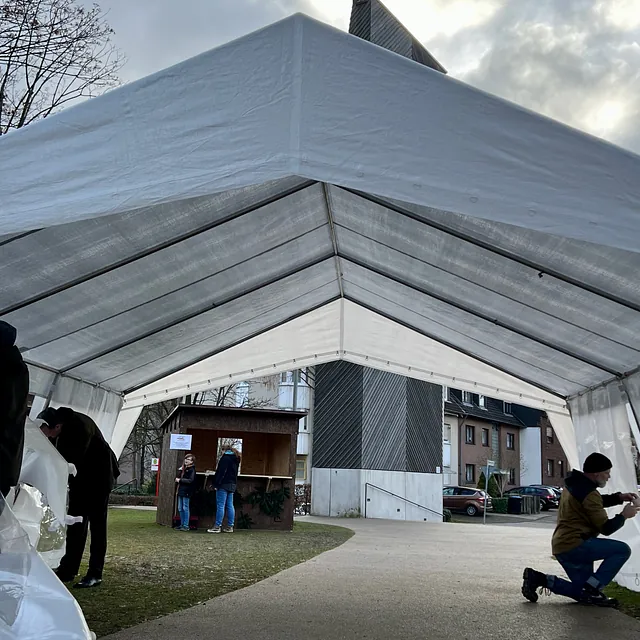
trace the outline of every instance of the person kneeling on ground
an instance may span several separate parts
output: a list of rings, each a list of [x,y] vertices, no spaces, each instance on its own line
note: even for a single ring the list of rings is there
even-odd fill
[[[107,519],[109,495],[119,474],[117,459],[95,422],[88,416],[66,407],[56,409],[47,408],[37,417],[45,422],[40,428],[68,463],[75,465],[77,474],[69,479],[69,515],[83,517],[82,522],[68,527],[65,554],[55,572],[62,582],[72,582],[78,573],[86,542],[89,526],[91,531],[90,559],[88,573],[75,587],[88,588],[97,586],[101,583],[107,548]]]
[[[195,488],[196,471],[195,466],[195,456],[189,453],[185,456],[183,465],[179,472],[179,476],[175,478],[178,485],[178,512],[180,516],[180,526],[175,529],[178,531],[190,531],[190,501]]]
[[[627,504],[621,513],[610,519],[604,509],[639,499],[635,493],[602,495],[597,488],[604,488],[610,478],[612,463],[606,456],[595,452],[585,459],[582,472],[575,470],[566,478],[558,513],[558,522],[552,540],[552,552],[565,571],[570,581],[551,575],[546,575],[531,568],[524,569],[522,593],[530,602],[538,602],[538,590],[546,589],[555,594],[565,596],[582,603],[611,607],[618,606],[617,601],[606,597],[602,591],[615,577],[632,554],[630,547],[622,541],[597,538],[600,534],[609,536],[621,529],[627,520],[636,516],[640,509],[632,504]],[[594,561],[603,560],[598,570],[594,574]]]
[[[213,528],[208,530],[209,533],[232,533],[234,528],[235,512],[233,501],[237,483],[237,479],[241,456],[240,452],[232,446],[228,445],[223,448],[223,453],[218,463],[213,482],[216,493],[216,499],[217,507],[215,523]],[[222,530],[222,524],[226,510],[227,519],[227,526]]]

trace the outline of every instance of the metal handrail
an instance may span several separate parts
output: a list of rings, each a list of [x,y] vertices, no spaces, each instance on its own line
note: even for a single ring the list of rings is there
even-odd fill
[[[433,510],[423,505],[421,505],[406,498],[399,495],[393,493],[381,487],[372,484],[367,482],[365,485],[365,519],[367,516],[367,506],[368,486],[376,489],[401,500],[412,505],[425,510],[439,516],[440,518],[444,517],[444,514]]]

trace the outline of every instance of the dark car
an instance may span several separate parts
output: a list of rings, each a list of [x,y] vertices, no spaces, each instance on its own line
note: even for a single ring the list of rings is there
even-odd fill
[[[536,496],[540,498],[541,506],[542,511],[547,511],[553,508],[559,508],[559,497],[555,491],[548,487],[528,486],[526,487],[520,487],[510,490],[505,493],[505,496],[513,495],[520,496]]]
[[[533,487],[537,487],[549,489],[555,493],[558,498],[559,499],[560,499],[563,489],[559,487],[547,485],[534,484]]]
[[[463,512],[470,516],[475,516],[483,513],[486,508],[489,512],[492,508],[492,504],[491,497],[481,490],[473,488],[454,486],[449,486],[443,488],[443,507],[452,511]]]

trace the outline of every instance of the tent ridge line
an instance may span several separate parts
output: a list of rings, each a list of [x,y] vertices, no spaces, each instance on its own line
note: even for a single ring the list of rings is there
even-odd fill
[[[279,327],[283,325],[328,305],[341,299],[342,298],[338,295],[293,315],[285,319],[236,341],[221,348],[219,348],[187,363],[181,365],[163,373],[138,385],[127,389],[122,392],[125,396],[134,393],[139,390],[164,378],[196,364],[227,350]]]
[[[336,228],[343,229],[360,237],[364,238],[393,252],[397,253],[421,264],[426,265],[436,270],[453,277],[473,286],[501,297],[509,301],[542,314],[555,321],[561,322],[575,328],[589,333],[630,351],[636,352],[640,354],[640,349],[634,347],[615,339],[609,337],[594,330],[586,328],[571,321],[559,317],[549,312],[537,308],[533,305],[519,300],[509,295],[500,292],[495,289],[449,270],[435,263],[415,256],[403,250],[385,243],[377,239],[355,230],[349,226],[336,222]],[[345,253],[347,259],[354,260]]]
[[[0,310],[0,317],[7,314],[17,311],[98,277],[181,243],[203,233],[210,231],[217,227],[304,190],[318,182],[314,180],[306,180],[301,183],[230,214],[221,219],[209,223],[147,249],[64,283]]]
[[[640,313],[640,305],[603,290],[595,286],[586,284],[570,276],[532,261],[515,255],[472,236],[453,229],[444,224],[423,218],[405,209],[376,196],[347,187],[334,185],[338,188],[393,211],[405,217],[439,230],[444,233],[517,263],[537,271],[542,274],[546,274],[561,281],[625,307]]]
[[[325,202],[331,238],[335,259],[336,273],[341,297],[344,297],[344,291],[343,276],[340,259],[340,254],[336,230],[336,225],[334,220],[332,199],[330,190],[327,184],[323,183],[323,191],[325,198]]]
[[[200,284],[210,278],[214,278],[222,274],[244,265],[255,259],[266,255],[271,252],[284,248],[289,244],[297,241],[323,228],[327,223],[323,223],[295,237],[277,244],[271,248],[260,252],[213,273],[204,276],[168,292],[119,312],[112,314],[66,333],[50,339],[36,345],[31,345],[23,351],[33,351],[49,344],[76,334],[133,311],[140,309],[146,305],[154,303],[178,292],[185,290],[194,285]],[[327,259],[332,256],[328,253],[327,257],[321,259]],[[303,265],[302,269],[307,268]]]
[[[183,323],[215,309],[219,309],[248,295],[255,293],[261,289],[276,284],[301,272],[319,265],[333,257],[332,253],[319,257],[304,265],[290,270],[283,274],[272,278],[265,282],[243,291],[239,294],[231,296],[221,301],[217,304],[212,304],[201,310],[187,314],[173,321],[165,323],[161,326],[118,344],[89,357],[66,366],[60,371],[63,373],[70,371],[118,350],[162,332],[172,327]]]
[[[547,387],[516,374],[492,362],[488,361],[461,348],[447,342],[413,326],[409,323],[393,317],[380,310],[373,308],[367,304],[351,297],[347,294],[345,299],[377,315],[411,330],[438,343],[443,345],[474,360],[504,373],[542,390],[560,399],[564,400],[565,398],[562,394]]]
[[[370,271],[382,277],[387,278],[412,290],[435,299],[443,303],[451,306],[459,310],[467,313],[484,321],[549,348],[606,373],[617,376],[622,374],[582,356],[579,356],[564,348],[557,346],[552,343],[541,338],[535,337],[521,330],[517,329],[502,321],[496,318],[492,318],[478,311],[472,310],[439,294],[431,292],[424,288],[404,282],[389,274],[381,272],[379,269],[367,265],[358,259],[348,255],[343,255],[344,258],[360,267]]]

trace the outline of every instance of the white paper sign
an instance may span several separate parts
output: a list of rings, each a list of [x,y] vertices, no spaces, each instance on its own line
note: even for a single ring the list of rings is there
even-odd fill
[[[192,442],[192,435],[184,434],[171,434],[170,441],[170,450],[190,450]]]
[[[158,471],[159,469],[159,465],[160,459],[158,458],[152,458],[151,463],[151,471]]]

